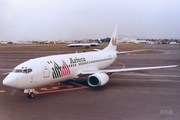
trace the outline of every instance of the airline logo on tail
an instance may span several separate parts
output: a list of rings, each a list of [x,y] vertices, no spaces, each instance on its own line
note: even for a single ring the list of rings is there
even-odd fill
[[[59,78],[62,77],[69,75],[70,75],[70,70],[68,65],[62,60],[62,66],[59,66],[54,60],[53,63],[51,61],[47,63],[52,64],[54,63],[54,67],[52,68],[53,72],[52,73],[53,79]]]
[[[114,38],[112,38],[112,42],[113,46],[117,46],[117,40],[114,36]]]

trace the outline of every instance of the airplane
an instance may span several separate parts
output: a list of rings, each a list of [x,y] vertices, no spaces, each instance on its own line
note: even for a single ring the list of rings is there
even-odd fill
[[[116,69],[104,69],[106,68],[112,64],[116,59],[118,54],[122,54],[132,52],[136,52],[140,50],[134,51],[130,51],[118,52],[117,49],[117,42],[118,26],[117,24],[113,33],[110,41],[108,45],[108,46],[101,50],[98,50],[90,52],[75,53],[58,55],[54,55],[42,57],[31,59],[20,64],[15,67],[4,79],[2,83],[6,86],[22,90],[26,93],[28,98],[33,98],[36,96],[33,92],[35,88],[44,86],[55,83],[59,83],[65,81],[73,79],[74,80],[80,77],[84,76],[88,76],[87,81],[88,85],[92,87],[99,87],[104,85],[108,83],[109,79],[109,75],[116,72],[120,72],[131,71],[142,70],[153,69],[166,68],[177,67],[178,65],[159,66],[149,67],[132,68]]]
[[[66,46],[71,47],[82,47],[89,48],[91,46],[99,46],[101,44],[97,43],[79,43],[75,44],[70,44]]]

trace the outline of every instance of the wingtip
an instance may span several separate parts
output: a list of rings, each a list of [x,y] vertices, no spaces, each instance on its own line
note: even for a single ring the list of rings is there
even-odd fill
[[[178,67],[180,65],[171,65],[168,67]]]

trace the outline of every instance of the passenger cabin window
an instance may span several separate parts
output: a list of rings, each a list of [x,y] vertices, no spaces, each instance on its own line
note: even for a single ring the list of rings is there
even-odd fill
[[[32,69],[28,69],[28,73],[32,72]]]

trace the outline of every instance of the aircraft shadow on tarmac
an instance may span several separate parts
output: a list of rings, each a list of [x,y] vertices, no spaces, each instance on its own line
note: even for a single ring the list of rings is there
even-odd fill
[[[60,85],[58,84],[52,84],[48,86],[34,89],[34,93],[37,94],[42,94],[53,93],[66,91],[77,90],[88,88],[90,87],[87,85],[88,84],[82,81],[78,82],[71,81],[67,81],[65,82],[60,83]]]

